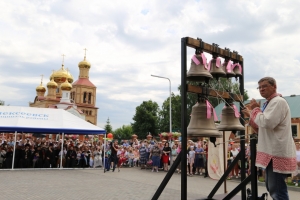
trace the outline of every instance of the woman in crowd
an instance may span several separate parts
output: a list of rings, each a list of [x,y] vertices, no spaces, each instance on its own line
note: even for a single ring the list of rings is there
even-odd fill
[[[204,149],[202,148],[202,144],[200,143],[198,143],[198,145],[195,150],[195,163],[194,163],[196,170],[195,174],[197,174],[202,175],[202,171],[204,167]]]
[[[237,145],[236,144],[232,144],[231,154],[232,156],[232,160],[234,160],[237,155],[238,155],[239,151],[237,148]],[[236,178],[240,178],[238,176],[239,171],[238,162],[233,168],[231,174],[231,179],[235,174]]]
[[[134,166],[138,167],[139,164],[140,166],[139,158],[140,160],[140,155],[138,149],[133,147],[134,159]]]
[[[66,159],[65,159],[67,152],[66,147],[63,147],[63,150],[60,150],[58,155],[59,157],[59,159],[57,161],[57,167],[60,167],[61,155],[62,157],[62,167],[66,166],[65,165]]]
[[[129,147],[128,155],[128,159],[129,167],[131,167],[135,166],[134,161],[134,155],[132,147]]]
[[[162,152],[162,157],[163,167],[164,171],[168,171],[169,155],[171,151],[171,148],[169,147],[169,143],[167,142],[166,141],[163,149]]]
[[[48,148],[45,154],[45,160],[44,167],[47,168],[55,168],[54,157],[53,145],[54,144],[50,143]]]
[[[127,149],[122,146],[119,146],[120,152],[118,152],[119,156],[118,154],[119,159],[118,166],[118,170],[122,165],[122,164],[126,162],[127,160],[128,152],[127,154]],[[118,171],[120,171],[119,169]]]
[[[102,167],[102,155],[101,157],[102,153],[102,150],[100,146],[97,146],[93,152],[94,162],[93,168],[94,166],[94,168],[98,167]]]
[[[115,168],[118,163],[118,158],[117,154],[119,146],[118,148],[118,142],[116,139],[115,141],[111,143],[111,148],[110,146],[111,152],[111,154],[110,159],[112,171],[114,172]]]
[[[140,144],[139,153],[140,157],[139,158],[139,162],[141,169],[145,169],[146,167],[147,158],[146,157],[147,153],[146,155],[146,148],[144,142],[142,142],[141,146]]]
[[[157,143],[155,143],[152,149],[151,149],[149,158],[152,158],[152,171],[153,173],[155,169],[157,173],[158,172],[158,168],[160,164],[160,161],[162,152],[158,146]]]
[[[178,143],[178,146],[176,151],[177,153],[178,156],[181,151],[182,146],[181,143]],[[177,172],[180,173],[181,173],[181,161],[177,167]]]
[[[173,144],[172,148],[171,148],[172,162],[173,164],[176,159],[178,155],[177,152],[178,145],[177,144]]]
[[[110,166],[111,160],[110,162],[111,151],[110,146],[107,145],[105,148],[106,148],[105,153],[105,157],[104,155],[105,159],[104,157],[105,161],[104,159],[105,165],[105,171],[109,171],[110,170]]]

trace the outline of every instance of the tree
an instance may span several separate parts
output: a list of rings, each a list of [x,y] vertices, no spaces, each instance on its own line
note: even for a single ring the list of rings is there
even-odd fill
[[[134,116],[133,117],[132,129],[135,134],[139,136],[139,138],[145,138],[149,131],[152,135],[157,135],[158,129],[158,117],[159,107],[157,103],[150,100],[148,101],[143,101],[143,102],[140,106],[136,107],[136,112]]]
[[[173,92],[171,95],[171,102],[172,122],[172,129],[177,131],[181,129],[181,97],[180,95],[176,95],[176,97]],[[170,109],[169,105],[170,103],[169,101],[170,97],[169,97],[163,102],[162,107],[162,108],[159,113],[159,132],[169,132],[170,118],[170,113],[169,109]]]
[[[105,129],[107,133],[111,133],[112,131],[112,125],[111,127],[109,117],[106,122],[106,124],[104,128]]]
[[[133,134],[132,126],[130,125],[123,125],[122,127],[118,128],[115,130],[114,129],[114,133],[118,138],[125,139],[130,139]]]

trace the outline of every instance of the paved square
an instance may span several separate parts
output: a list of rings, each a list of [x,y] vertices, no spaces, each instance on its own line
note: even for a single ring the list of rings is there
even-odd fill
[[[120,200],[147,200],[151,199],[165,175],[165,172],[152,172],[149,170],[142,170],[138,168],[122,168],[120,172],[109,172],[103,173],[103,170],[97,169],[78,169],[74,170],[70,169],[61,170],[57,169],[25,170],[16,170],[14,171],[0,170],[1,180],[0,184],[1,188],[1,199],[19,199],[28,199],[32,200],[49,199],[59,199],[63,200],[76,199],[81,199]],[[188,199],[196,199],[205,198],[211,191],[217,181],[196,175],[192,177],[188,177]],[[174,174],[160,197],[163,200],[180,200],[180,188],[181,178],[180,174]],[[229,181],[227,184],[228,191],[230,191],[239,183],[234,181]],[[289,191],[290,199],[293,200],[299,199],[295,196],[300,194],[298,191]],[[264,186],[259,186],[259,195],[266,191]],[[217,194],[225,193],[222,185]]]

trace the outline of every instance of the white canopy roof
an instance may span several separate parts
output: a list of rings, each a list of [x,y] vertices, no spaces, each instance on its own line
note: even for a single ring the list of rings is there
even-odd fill
[[[105,134],[105,130],[86,121],[62,109],[38,108],[28,107],[6,106],[0,106],[0,132],[12,132],[37,133],[54,133],[77,134]]]

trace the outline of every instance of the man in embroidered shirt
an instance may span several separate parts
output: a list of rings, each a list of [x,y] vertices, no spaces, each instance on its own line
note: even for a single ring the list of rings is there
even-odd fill
[[[289,200],[285,179],[287,175],[296,172],[296,150],[291,131],[291,118],[290,109],[285,99],[281,97],[281,95],[276,92],[277,87],[275,79],[271,77],[265,77],[258,81],[259,86],[258,88],[260,93],[267,101],[263,106],[261,111],[259,103],[252,99],[250,105],[251,110],[249,123],[253,128],[257,130],[258,136],[256,166],[261,167],[266,169],[266,187],[272,198],[276,200]]]

